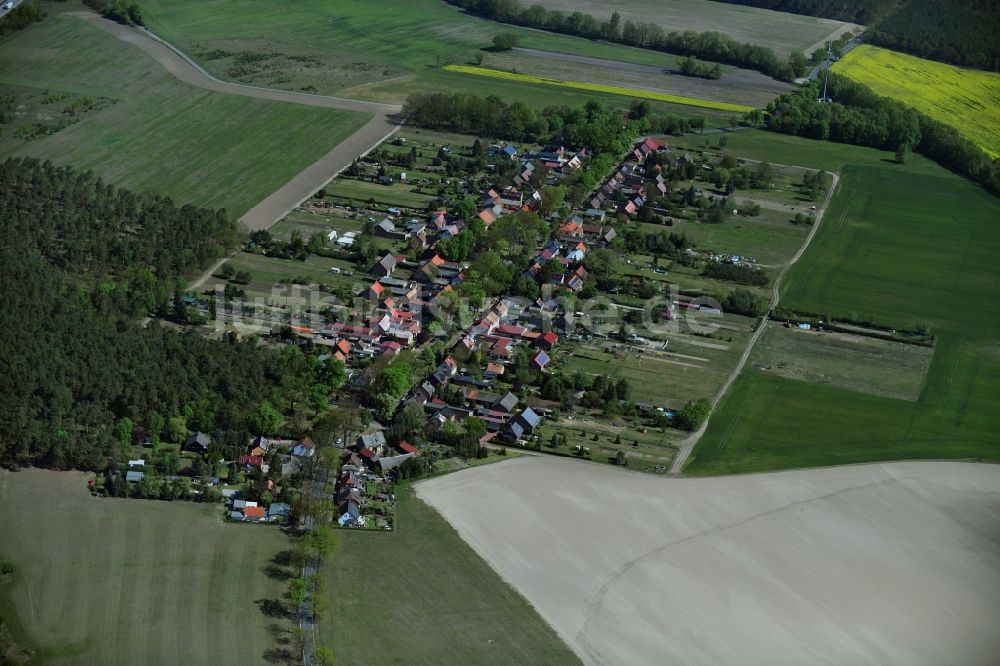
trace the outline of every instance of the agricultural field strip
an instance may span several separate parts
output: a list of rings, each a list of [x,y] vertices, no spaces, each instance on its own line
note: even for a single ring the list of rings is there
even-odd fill
[[[845,178],[859,182],[857,189],[843,188],[835,198],[834,209],[847,208],[847,218],[839,233],[829,225],[810,249],[809,261],[796,267],[783,298],[790,308],[812,312],[843,313],[857,320],[927,327],[936,337],[931,363],[920,387],[917,402],[882,397],[821,384],[800,383],[756,371],[746,371],[715,415],[716,422],[699,445],[687,472],[701,474],[741,473],[789,468],[912,458],[942,458],[998,461],[997,416],[993,397],[1000,387],[996,332],[1000,313],[992,296],[996,286],[997,236],[991,232],[998,215],[997,200],[976,186],[937,167],[889,165],[866,159],[871,151],[858,151],[861,167],[846,159]]]
[[[7,487],[0,508],[0,534],[18,535],[3,542],[3,555],[12,560],[21,574],[6,593],[45,664],[155,664],[202,663],[209,652],[218,666],[260,663],[268,649],[275,647],[268,625],[287,632],[291,623],[262,614],[256,601],[280,598],[284,586],[261,571],[267,561],[290,543],[277,527],[223,524],[221,507],[193,503],[90,497],[85,473],[26,469],[15,473],[0,469]]]
[[[308,167],[241,217],[240,222],[250,231],[268,228],[291,210],[302,203],[318,189],[328,183],[357,158],[389,137],[399,128],[399,123],[392,117],[400,111],[400,106],[279,90],[222,81],[209,74],[183,52],[147,30],[139,31],[104,19],[95,14],[80,12],[73,15],[144,51],[177,78],[189,84],[216,92],[286,102],[369,113],[375,116],[360,129],[316,162]]]
[[[693,30],[698,32],[715,31],[728,35],[737,41],[773,48],[779,57],[786,57],[794,50],[806,50],[831,39],[845,29],[853,29],[855,25],[835,20],[788,13],[741,5],[718,3],[705,0],[620,0],[611,4],[600,0],[546,0],[542,4],[549,10],[558,9],[567,14],[578,12],[591,15],[599,21],[607,21],[613,12],[619,13],[623,25],[627,20],[636,23],[654,23],[661,26],[665,32]]]
[[[677,95],[684,97],[748,105],[762,108],[779,95],[794,88],[790,85],[776,80],[754,71],[728,68],[717,81],[671,73],[665,66],[640,65],[575,55],[518,48],[508,52],[493,53],[486,56],[483,65],[492,69],[567,81],[579,81]]]
[[[994,626],[1000,603],[993,591],[1000,582],[1000,567],[992,536],[1000,526],[1000,516],[991,507],[1000,493],[1000,471],[995,466],[954,463],[898,463],[706,479],[663,479],[547,456],[524,457],[415,484],[418,495],[439,511],[492,567],[519,589],[587,664],[770,663],[778,653],[788,663],[990,663],[1000,645]]]
[[[963,68],[863,44],[852,50],[833,66],[832,71],[868,86],[875,92],[901,101],[939,121],[951,125],[962,134],[980,146],[993,158],[1000,156],[1000,73]]]
[[[737,104],[695,98],[624,87],[549,78],[545,77],[514,73],[470,65],[447,65],[443,68],[448,71],[518,82],[549,85],[658,101],[682,105],[740,113],[752,111],[753,107]]]

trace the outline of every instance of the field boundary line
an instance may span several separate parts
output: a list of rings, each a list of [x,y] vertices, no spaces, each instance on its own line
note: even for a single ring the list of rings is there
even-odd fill
[[[745,366],[754,347],[766,329],[767,315],[761,318],[737,364],[711,402],[711,411],[699,429],[684,440],[671,465],[670,475],[675,476],[680,475],[694,448],[706,431],[715,410]],[[783,279],[790,269],[805,253],[819,229],[826,211],[839,184],[840,175],[830,171],[832,178],[832,183],[823,202],[817,210],[816,218],[804,242],[792,258],[781,270],[772,285],[772,301],[769,312],[778,306],[780,299],[780,287]],[[753,163],[759,160],[745,160]],[[777,164],[776,166],[793,166]]]

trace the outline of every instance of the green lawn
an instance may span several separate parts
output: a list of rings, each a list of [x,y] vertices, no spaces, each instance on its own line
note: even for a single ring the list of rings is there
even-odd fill
[[[320,641],[333,649],[337,664],[569,664],[580,662],[521,595],[502,580],[461,538],[439,514],[415,497],[411,488],[403,487],[397,491],[397,529],[390,533],[354,531],[341,533],[338,548],[324,565],[324,594],[330,605],[319,622]]]
[[[292,626],[286,620],[267,617],[259,609],[255,601],[279,599],[285,587],[263,573],[271,557],[289,545],[286,536],[271,526],[225,524],[221,519],[222,507],[179,502],[92,498],[87,494],[85,474],[31,469],[13,473],[1,469],[0,552],[17,567],[17,578],[0,599],[0,613],[7,618],[12,610],[27,640],[36,648],[39,664],[136,664],[161,665],[213,663],[238,666],[267,663],[268,651],[279,648],[272,637],[270,624],[283,631]]]
[[[179,202],[224,208],[237,217],[266,197],[361,126],[367,119],[365,114],[246,98],[210,92],[182,84],[141,51],[73,17],[58,14],[0,41],[0,83],[117,99],[115,103],[48,137],[26,142],[6,133],[0,141],[0,155],[27,155],[95,171],[116,185],[167,194]]]
[[[795,309],[876,321],[902,328],[925,323],[937,339],[927,376],[916,402],[883,398],[834,387],[774,377],[750,369],[741,376],[715,414],[687,469],[696,475],[909,458],[980,458],[1000,461],[1000,415],[994,400],[1000,393],[1000,345],[996,337],[1000,322],[996,295],[1000,282],[996,268],[1000,242],[995,226],[1000,216],[1000,202],[969,182],[939,169],[933,174],[890,166],[845,166],[841,185],[813,244],[790,273],[783,289],[782,305]]]

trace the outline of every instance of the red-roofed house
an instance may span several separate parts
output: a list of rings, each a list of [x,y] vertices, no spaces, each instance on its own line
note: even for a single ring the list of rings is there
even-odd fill
[[[382,343],[379,348],[379,354],[382,355],[390,354],[393,355],[398,354],[402,347],[400,343],[393,341],[388,341]]]
[[[378,301],[380,300],[385,290],[384,286],[379,282],[375,280],[368,288],[366,292],[366,297],[371,300]]]
[[[402,441],[395,447],[405,454],[409,453],[415,456],[419,456],[419,450],[414,446],[410,443],[406,441]]]
[[[489,226],[496,221],[497,217],[493,214],[492,209],[485,209],[479,212],[478,216],[483,222],[485,226]]]
[[[337,343],[333,357],[340,361],[345,361],[350,353],[351,346],[347,340],[341,338]]]
[[[540,336],[535,342],[536,346],[550,351],[555,345],[558,340],[558,335],[552,331],[548,331]]]
[[[502,358],[507,358],[513,353],[513,340],[506,338],[499,338],[494,344],[488,353],[492,356]]]
[[[247,506],[243,510],[244,519],[248,521],[262,521],[266,515],[266,511],[264,507],[255,506],[251,507]]]

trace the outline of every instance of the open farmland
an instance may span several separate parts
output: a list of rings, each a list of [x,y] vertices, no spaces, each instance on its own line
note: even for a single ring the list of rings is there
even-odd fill
[[[566,80],[504,71],[482,67],[466,65],[446,65],[446,71],[475,75],[522,83],[538,84],[611,94],[642,99],[652,100],[674,104],[738,113],[746,113],[754,108],[742,104],[702,99],[638,88],[616,85]]]
[[[85,474],[30,469],[15,473],[0,469],[0,552],[17,567],[17,580],[4,592],[9,596],[3,610],[14,610],[19,624],[45,664],[137,664],[162,665],[211,663],[240,665],[268,663],[270,651],[279,649],[271,631],[287,632],[292,627],[287,621],[263,615],[256,602],[279,599],[285,586],[263,572],[271,557],[289,546],[287,539],[278,529],[265,526],[224,524],[219,507],[182,502],[92,498],[87,494]]]
[[[487,68],[559,80],[601,84],[675,95],[687,98],[724,102],[763,108],[777,96],[792,89],[790,84],[783,83],[757,72],[729,67],[724,68],[721,78],[714,80],[680,75],[671,71],[677,64],[667,62],[657,65],[642,65],[582,56],[518,48],[511,51],[487,53],[482,64]]]
[[[431,91],[494,94],[538,108],[551,104],[581,105],[595,96],[612,106],[626,107],[632,99],[619,93],[597,93],[566,88],[474,78],[444,69],[446,64],[474,64],[497,32],[514,32],[522,47],[644,65],[667,66],[676,59],[666,54],[499,24],[466,14],[440,0],[417,0],[404,4],[381,0],[345,0],[335,3],[307,0],[290,5],[263,5],[245,0],[212,0],[208,2],[152,0],[142,6],[149,29],[186,52],[216,77],[258,85],[387,102],[402,102],[409,93]],[[694,108],[655,102],[660,109],[688,115],[695,113]],[[719,113],[699,108],[696,115],[711,118]]]
[[[848,333],[799,329],[795,327],[785,328],[780,322],[767,322],[767,330],[753,350],[750,359],[751,366],[779,376],[820,384],[828,384],[864,393],[906,400],[917,400],[932,356],[932,348]]]
[[[908,458],[955,458],[1000,460],[1000,414],[995,407],[995,396],[1000,393],[1000,349],[994,332],[1000,329],[1000,309],[994,296],[1000,283],[994,264],[1000,245],[994,226],[1000,215],[1000,202],[972,184],[940,169],[931,176],[889,166],[847,167],[822,227],[801,261],[790,272],[783,287],[782,307],[907,329],[926,326],[936,338],[933,355],[917,400],[895,400],[842,388],[788,379],[748,368],[717,409],[686,470],[699,475]]]
[[[939,121],[952,126],[995,158],[1000,156],[1000,73],[958,67],[868,45],[861,45],[849,52],[832,67],[833,71],[868,86],[876,93],[899,100]]]
[[[780,56],[786,56],[794,50],[805,51],[820,47],[822,43],[852,25],[840,21],[704,0],[626,0],[610,3],[593,0],[545,0],[541,4],[549,10],[560,10],[567,14],[578,12],[591,15],[601,22],[607,21],[613,11],[619,14],[622,22],[651,23],[658,25],[666,32],[693,30],[698,32],[713,31],[728,35],[737,41],[771,48]]]
[[[236,218],[336,146],[366,121],[365,114],[214,93],[183,84],[146,54],[75,17],[58,14],[6,38],[0,43],[1,83],[74,96],[100,96],[116,100],[111,106],[86,114],[80,122],[28,142],[5,130],[0,141],[0,154],[36,157],[95,171],[114,185],[167,194],[179,202],[225,208]]]
[[[412,488],[404,487],[399,490],[397,506],[398,527],[391,533],[353,531],[341,533],[338,550],[324,563],[325,600],[330,604],[319,623],[320,642],[331,646],[338,664],[446,664],[577,664],[573,654],[523,597],[487,565],[436,511],[414,496]]]
[[[608,466],[547,457],[525,456],[416,484],[418,495],[451,522],[466,541],[531,602],[587,664],[865,664],[991,664],[1000,650],[995,620],[1000,612],[1000,557],[995,544],[1000,529],[1000,469],[994,466],[953,463],[908,463],[714,479],[665,479],[622,472]]]

